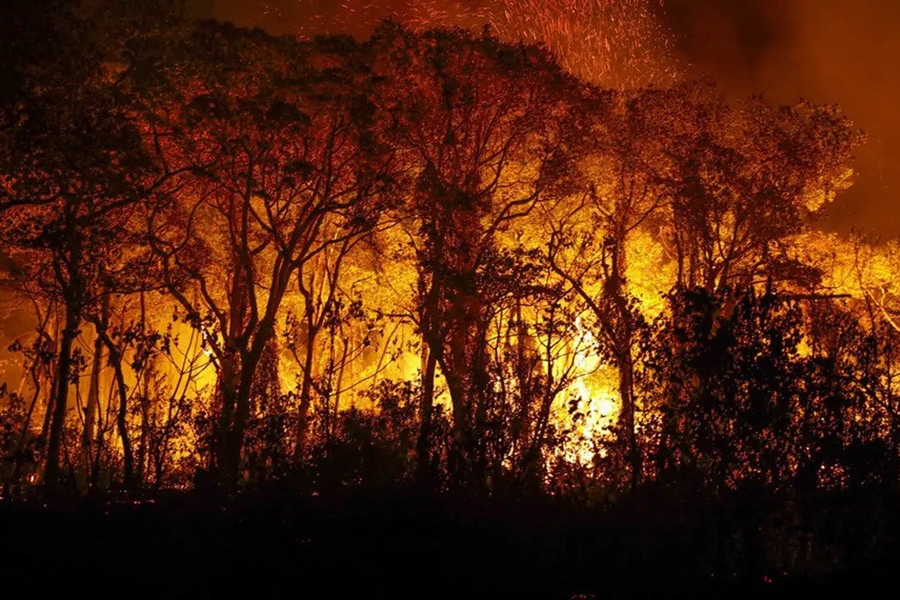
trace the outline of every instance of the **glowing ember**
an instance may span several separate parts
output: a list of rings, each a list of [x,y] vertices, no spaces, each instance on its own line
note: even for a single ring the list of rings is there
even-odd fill
[[[672,48],[671,37],[660,17],[665,5],[661,0],[409,0],[347,0],[330,7],[313,0],[298,0],[299,14],[303,17],[296,31],[301,37],[310,38],[318,34],[356,32],[364,35],[384,19],[391,18],[419,31],[439,27],[460,27],[478,30],[488,24],[495,35],[508,42],[542,43],[555,53],[564,67],[576,75],[598,83],[620,87],[671,83],[681,77],[681,68]],[[277,14],[278,7],[269,2],[264,9]]]

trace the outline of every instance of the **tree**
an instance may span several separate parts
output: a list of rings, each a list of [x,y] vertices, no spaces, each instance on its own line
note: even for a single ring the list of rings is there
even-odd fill
[[[573,100],[579,97],[578,83],[561,72],[551,56],[541,49],[505,45],[489,35],[476,36],[464,31],[433,31],[418,36],[388,23],[372,36],[376,73],[384,77],[385,86],[378,99],[389,116],[388,124],[407,169],[410,201],[407,209],[416,242],[419,273],[417,319],[428,353],[423,376],[422,432],[419,451],[422,459],[427,453],[429,424],[434,398],[433,381],[437,365],[446,379],[453,407],[454,447],[451,470],[457,484],[478,488],[485,486],[485,449],[482,445],[490,383],[486,338],[490,322],[490,306],[509,294],[517,276],[502,270],[506,262],[498,245],[499,233],[530,211],[567,178],[569,130],[574,128]]]
[[[664,176],[672,197],[667,243],[678,264],[678,285],[687,288],[700,287],[721,295],[729,289],[759,283],[761,277],[776,281],[793,281],[809,285],[811,274],[787,258],[786,240],[803,231],[814,214],[833,200],[835,194],[849,185],[852,172],[848,165],[854,151],[865,138],[835,106],[819,106],[804,102],[794,106],[775,106],[756,96],[732,108],[707,87],[694,85],[679,93],[677,109],[683,124],[667,154],[672,166]]]
[[[581,165],[583,176],[581,193],[544,214],[543,222],[549,239],[542,255],[549,267],[573,293],[575,304],[581,306],[600,344],[593,350],[608,358],[617,371],[619,407],[616,431],[629,467],[629,484],[633,488],[640,484],[643,467],[636,422],[636,378],[638,338],[645,322],[629,281],[629,252],[647,253],[649,248],[638,246],[653,241],[647,234],[671,201],[670,191],[659,182],[668,165],[663,153],[677,114],[671,110],[673,91],[641,90],[627,93],[596,93],[589,116],[593,135]],[[639,242],[636,238],[637,233],[645,233]]]
[[[192,326],[201,330],[216,362],[220,395],[214,434],[214,466],[221,484],[230,487],[237,483],[243,439],[251,409],[254,377],[267,345],[273,341],[282,300],[306,264],[331,248],[355,240],[377,225],[383,204],[389,200],[391,154],[371,134],[372,108],[365,97],[366,79],[357,62],[358,52],[351,41],[343,38],[306,43],[272,39],[260,32],[242,32],[227,26],[204,24],[174,41],[182,47],[181,62],[167,66],[170,79],[150,91],[148,140],[159,150],[158,159],[180,173],[148,214],[148,232],[170,294],[185,311]],[[304,427],[309,398],[301,406],[300,428]],[[298,431],[298,444],[305,432]]]
[[[2,242],[5,250],[19,266],[21,274],[38,282],[47,297],[60,303],[65,313],[58,348],[44,478],[50,486],[57,486],[61,480],[60,452],[68,406],[69,387],[73,382],[73,346],[89,306],[106,291],[101,272],[115,270],[112,264],[118,260],[116,247],[123,242],[118,234],[124,230],[143,191],[144,178],[152,171],[139,139],[138,130],[128,111],[128,101],[105,71],[106,50],[91,23],[68,10],[68,3],[42,23],[50,30],[50,39],[30,40],[38,50],[33,64],[28,54],[17,72],[20,89],[4,107],[14,122],[0,156],[0,209],[3,213]],[[126,455],[126,479],[130,484],[127,431],[120,431]]]

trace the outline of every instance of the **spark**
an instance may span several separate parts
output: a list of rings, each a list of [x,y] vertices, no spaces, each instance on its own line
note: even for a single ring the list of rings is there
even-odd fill
[[[308,39],[318,34],[369,33],[379,23],[389,18],[418,31],[441,27],[459,27],[479,31],[486,25],[498,38],[511,43],[542,43],[555,54],[563,67],[583,79],[611,87],[623,88],[670,84],[680,79],[682,68],[675,56],[672,36],[662,21],[665,0],[344,0],[337,9],[323,10],[322,0],[294,0],[306,17],[296,27],[297,36]],[[275,9],[271,0],[265,4],[269,12]]]

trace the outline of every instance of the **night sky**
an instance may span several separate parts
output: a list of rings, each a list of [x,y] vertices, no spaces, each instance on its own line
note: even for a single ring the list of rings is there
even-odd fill
[[[659,11],[655,0],[644,0],[659,22],[640,31],[667,33],[666,51],[660,60],[677,64],[682,73],[710,74],[725,90],[736,95],[762,93],[772,101],[790,103],[802,98],[818,103],[836,103],[869,135],[868,144],[858,153],[856,184],[833,205],[826,226],[842,231],[858,228],[886,236],[900,236],[900,143],[900,79],[895,62],[900,58],[900,2],[885,0],[664,0],[664,9]],[[501,11],[504,4],[522,6],[528,2],[509,0],[193,0],[197,12],[246,26],[260,26],[271,32],[307,34],[343,30],[363,38],[382,14],[394,11],[402,18],[420,19],[430,11],[439,25],[459,20],[463,26],[480,26],[485,11]],[[540,6],[582,7],[614,0],[534,0]],[[614,39],[612,43],[630,51],[635,45]],[[628,28],[615,32],[620,38],[628,33]],[[619,0],[635,5],[642,0]]]

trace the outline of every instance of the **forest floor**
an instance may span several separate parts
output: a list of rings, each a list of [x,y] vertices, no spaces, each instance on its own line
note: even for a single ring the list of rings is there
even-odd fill
[[[863,568],[810,574],[766,573],[742,563],[731,574],[706,551],[698,551],[693,540],[651,515],[624,516],[542,502],[518,503],[466,503],[407,497],[348,496],[330,499],[270,497],[211,498],[189,493],[138,501],[107,499],[57,505],[0,502],[0,589],[34,592],[86,592],[94,598],[204,598],[219,594],[269,598],[527,598],[593,599],[619,597],[789,597],[808,592],[862,591],[888,585],[897,590],[897,565],[892,556]]]

